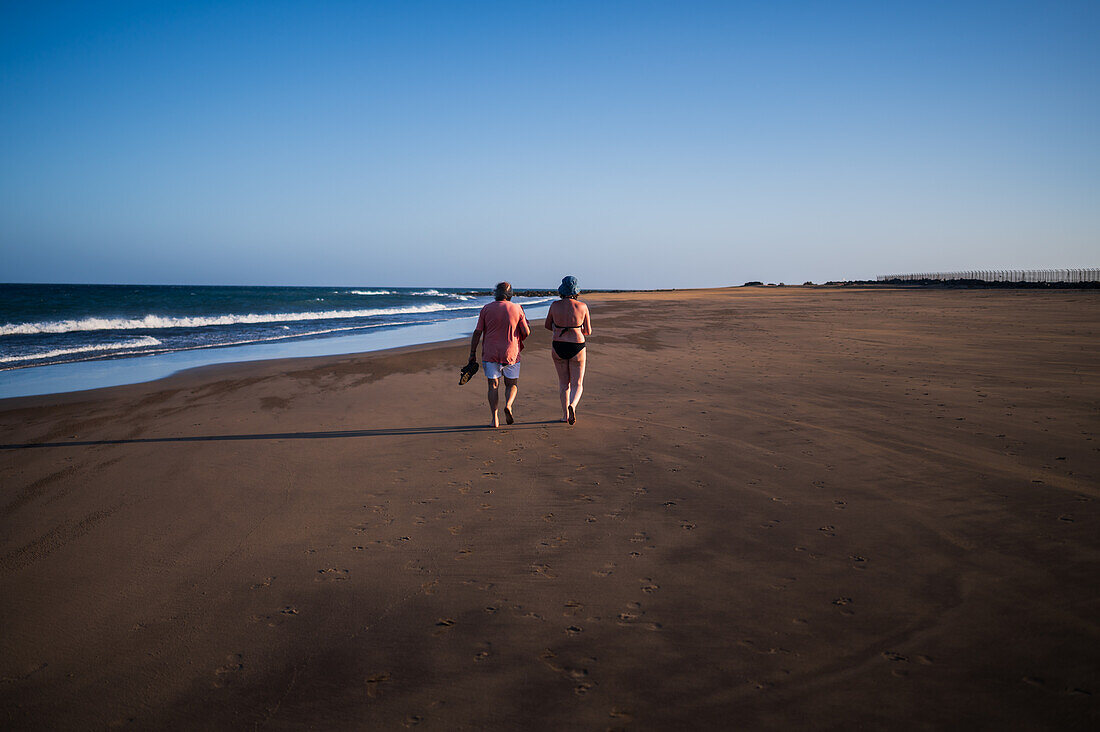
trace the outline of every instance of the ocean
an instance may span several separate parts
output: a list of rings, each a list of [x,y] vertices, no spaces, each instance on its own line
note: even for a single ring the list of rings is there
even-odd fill
[[[28,393],[44,393],[107,385],[100,379],[88,378],[109,369],[61,369],[60,365],[111,362],[111,373],[142,372],[140,377],[115,377],[110,383],[126,383],[147,379],[150,365],[170,365],[181,368],[211,363],[260,358],[354,352],[454,337],[473,329],[468,321],[492,298],[490,292],[456,288],[360,287],[296,287],[0,284],[0,397]],[[53,375],[54,387],[11,391],[15,382],[42,381],[27,370]],[[513,301],[527,307],[547,304],[552,297],[516,297]],[[119,369],[121,361],[140,360],[141,368]],[[161,367],[152,378],[164,375]],[[11,372],[24,372],[19,379]]]

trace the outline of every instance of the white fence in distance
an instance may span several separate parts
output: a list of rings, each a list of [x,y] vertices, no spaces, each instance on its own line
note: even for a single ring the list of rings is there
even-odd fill
[[[947,272],[895,274],[877,276],[877,281],[899,280],[906,281],[935,280],[945,281],[954,280],[973,280],[989,282],[1075,283],[1096,282],[1100,281],[1100,268],[1087,268],[1083,269],[1019,270],[986,270]]]

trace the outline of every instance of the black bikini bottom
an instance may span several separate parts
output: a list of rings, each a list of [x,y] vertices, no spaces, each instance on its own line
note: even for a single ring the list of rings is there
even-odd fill
[[[570,360],[583,350],[586,344],[583,342],[579,343],[554,340],[552,343],[552,348],[561,359],[566,360]]]

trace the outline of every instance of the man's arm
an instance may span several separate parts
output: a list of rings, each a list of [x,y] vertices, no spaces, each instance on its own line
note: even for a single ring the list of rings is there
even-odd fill
[[[472,334],[469,361],[471,362],[476,361],[476,352],[481,336],[481,330],[475,330]]]

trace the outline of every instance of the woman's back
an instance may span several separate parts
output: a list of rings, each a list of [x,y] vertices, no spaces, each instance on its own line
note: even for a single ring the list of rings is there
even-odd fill
[[[549,313],[553,322],[553,339],[562,341],[575,342],[585,342],[584,333],[588,311],[587,306],[578,300],[570,298],[566,298],[553,303],[550,307]]]

